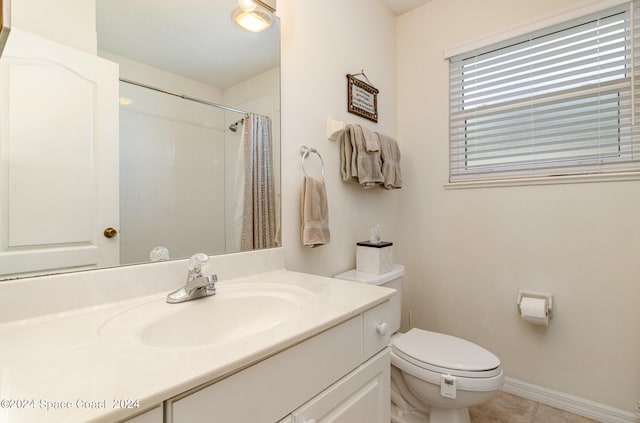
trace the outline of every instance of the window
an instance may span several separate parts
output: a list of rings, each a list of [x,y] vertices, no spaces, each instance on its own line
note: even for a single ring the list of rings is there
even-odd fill
[[[632,12],[627,4],[619,7],[450,58],[450,182],[460,181],[615,172],[640,170],[640,136],[634,128],[634,69],[640,66],[633,63],[634,29],[631,20],[634,13],[640,20],[640,10]],[[635,48],[640,49],[640,39]]]

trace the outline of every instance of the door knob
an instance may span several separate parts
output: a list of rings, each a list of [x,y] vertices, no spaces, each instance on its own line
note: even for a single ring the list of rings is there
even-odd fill
[[[117,236],[118,235],[118,231],[116,229],[109,227],[105,229],[103,233],[106,238],[112,238]]]

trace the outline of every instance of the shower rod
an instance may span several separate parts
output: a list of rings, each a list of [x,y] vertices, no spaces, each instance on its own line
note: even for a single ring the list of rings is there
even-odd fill
[[[119,78],[120,81],[126,83],[170,95],[203,104],[222,109],[233,112],[240,113],[246,115],[248,114],[248,112],[238,109],[216,103],[203,100],[169,91],[131,80],[123,78]]]

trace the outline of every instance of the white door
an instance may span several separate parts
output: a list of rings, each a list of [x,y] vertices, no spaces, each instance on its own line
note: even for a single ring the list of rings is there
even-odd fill
[[[108,238],[104,233],[107,228],[119,229],[118,178],[118,67],[114,63],[13,27],[0,61],[0,279],[17,274],[41,274],[73,269],[86,269],[119,264],[118,236]]]

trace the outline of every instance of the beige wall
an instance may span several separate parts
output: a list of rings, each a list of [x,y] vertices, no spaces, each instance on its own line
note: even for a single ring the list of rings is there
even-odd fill
[[[329,0],[320,3],[296,0],[280,0],[278,4],[278,13],[282,19],[282,165],[283,243],[286,253],[286,266],[290,269],[330,276],[355,267],[355,242],[369,238],[369,227],[380,223],[383,239],[395,241],[401,221],[398,217],[401,209],[402,196],[400,192],[375,189],[366,191],[354,184],[343,184],[339,170],[339,146],[325,137],[325,120],[327,115],[351,123],[358,123],[391,135],[396,134],[396,89],[395,18],[381,2],[368,0]],[[299,149],[303,145],[317,148],[324,159],[328,192],[331,244],[313,249],[301,246],[299,205],[303,174],[301,169]],[[380,121],[376,124],[346,112],[346,74],[360,72],[361,68],[380,91],[378,98]],[[310,159],[310,170],[317,158]]]
[[[442,50],[553,12],[572,4],[569,0],[529,1],[496,0],[477,2],[458,0],[433,0],[420,8],[397,19],[398,82],[398,137],[403,146],[406,185],[399,202],[412,205],[400,209],[396,257],[407,266],[405,311],[412,310],[417,327],[456,335],[483,345],[499,356],[509,377],[630,411],[640,397],[640,182],[619,182],[449,190],[443,189],[448,177],[448,69]],[[534,327],[520,321],[515,304],[518,288],[553,293],[556,313],[548,328]]]

